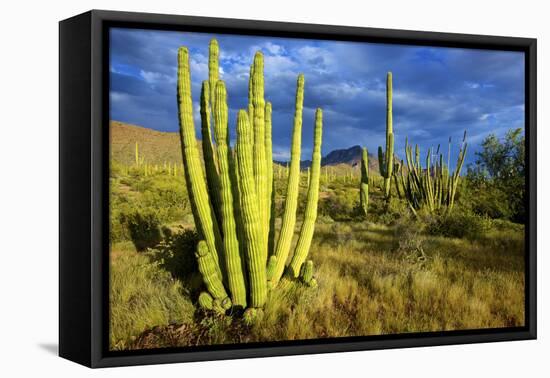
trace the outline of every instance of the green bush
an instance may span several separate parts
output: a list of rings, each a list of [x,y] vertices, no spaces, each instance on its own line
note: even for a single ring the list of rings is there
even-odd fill
[[[351,220],[359,216],[359,195],[357,190],[347,190],[339,188],[335,188],[332,192],[328,192],[328,195],[324,198],[320,198],[318,208],[319,215],[328,216],[337,221],[344,221]]]
[[[176,232],[171,231],[165,228],[163,231],[166,236],[160,243],[153,248],[148,249],[148,253],[151,257],[153,261],[157,262],[162,268],[170,272],[174,278],[185,279],[198,270],[195,256],[194,255],[197,244],[199,240],[197,232],[190,229],[186,229]]]
[[[159,212],[151,208],[145,208],[141,209],[136,209],[128,214],[122,213],[120,223],[127,225],[128,230],[131,238],[137,250],[142,251],[150,247],[157,245],[162,239],[161,225],[162,223],[160,218]]]
[[[487,217],[478,215],[466,210],[462,210],[460,211],[455,211],[449,214],[433,215],[424,215],[424,221],[426,224],[426,230],[428,234],[440,236],[460,238],[465,238],[469,240],[478,240],[484,237],[491,228],[492,224],[491,220]]]
[[[460,205],[469,209],[477,215],[489,217],[493,219],[504,219],[509,220],[514,217],[514,209],[506,193],[496,186],[486,183],[475,183],[467,181],[461,194],[458,198],[457,201]]]

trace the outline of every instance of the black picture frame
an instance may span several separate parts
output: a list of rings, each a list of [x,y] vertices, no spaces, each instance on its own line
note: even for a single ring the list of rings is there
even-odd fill
[[[59,216],[59,356],[90,367],[101,367],[305,354],[395,348],[535,339],[537,334],[536,297],[536,39],[351,27],[260,21],[93,10],[59,22],[59,142],[60,168]],[[528,220],[526,225],[525,284],[525,327],[437,332],[262,343],[117,352],[108,351],[109,260],[108,187],[109,178],[108,91],[109,87],[108,62],[108,29],[113,26],[144,29],[199,31],[219,33],[359,41],[518,51],[525,52],[525,114]]]

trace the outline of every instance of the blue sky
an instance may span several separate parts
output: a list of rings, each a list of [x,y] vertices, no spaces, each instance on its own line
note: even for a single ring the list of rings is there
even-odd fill
[[[207,78],[208,41],[215,36],[220,46],[220,75],[227,84],[231,134],[233,138],[237,110],[247,107],[248,73],[255,51],[262,50],[265,58],[265,96],[273,105],[273,142],[274,160],[288,159],[294,107],[296,80],[298,73],[305,73],[305,86],[302,149],[302,159],[310,159],[315,108],[322,107],[324,114],[323,156],[333,150],[358,145],[367,146],[372,154],[385,141],[385,78],[388,71],[393,72],[393,112],[397,154],[402,157],[405,137],[420,145],[423,151],[440,143],[445,146],[450,135],[453,139],[453,149],[455,153],[464,130],[468,129],[468,141],[471,148],[467,156],[468,163],[475,160],[474,153],[485,136],[491,133],[501,136],[510,128],[524,127],[524,54],[515,52],[298,39],[127,29],[112,29],[110,55],[110,119],[164,131],[178,131],[176,95],[177,51],[179,46],[188,46],[191,54],[192,95],[195,106],[196,128],[200,127],[198,105],[201,82]]]

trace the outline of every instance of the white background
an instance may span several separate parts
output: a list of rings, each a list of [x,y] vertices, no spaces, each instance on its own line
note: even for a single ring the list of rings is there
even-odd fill
[[[237,376],[288,377],[298,375],[311,377],[364,376],[451,377],[486,376],[511,377],[530,376],[535,377],[550,376],[550,333],[547,321],[549,310],[547,301],[550,267],[546,255],[550,242],[545,214],[550,210],[548,178],[545,166],[550,166],[550,150],[544,146],[550,142],[549,130],[546,126],[545,106],[548,102],[548,74],[550,43],[549,11],[544,8],[545,1],[515,0],[482,1],[400,0],[380,1],[336,0],[330,2],[286,0],[259,1],[231,0],[126,1],[84,0],[67,2],[9,0],[2,2],[0,29],[0,371],[2,377],[45,376],[70,377],[99,376],[114,377],[195,376]],[[57,357],[58,192],[58,21],[93,8],[119,10],[273,20],[434,31],[536,37],[538,42],[539,223],[539,282],[539,341],[530,341],[332,354],[94,370],[87,369]]]

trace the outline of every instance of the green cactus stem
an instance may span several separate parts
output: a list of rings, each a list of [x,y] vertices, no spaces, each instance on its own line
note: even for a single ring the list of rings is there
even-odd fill
[[[215,263],[216,273],[223,279],[225,266],[220,264],[223,259],[223,245],[217,222],[213,220],[214,212],[210,200],[197,146],[193,113],[189,59],[188,49],[182,46],[178,51],[178,76],[177,87],[180,135],[186,183],[192,209],[198,233],[205,241]]]
[[[231,179],[231,173],[234,169],[233,164],[233,159],[229,144],[228,117],[227,96],[225,86],[223,81],[218,81],[215,89],[214,104],[214,117],[215,121],[214,134],[217,147],[217,157],[220,176],[221,207],[220,212],[221,216],[225,257],[225,261],[227,269],[228,281],[232,301],[234,306],[246,307],[246,291],[241,256],[239,250],[239,242],[237,238],[237,228],[235,220],[233,204],[234,204],[233,188],[234,184]]]
[[[261,307],[265,302],[267,294],[266,264],[263,256],[261,234],[263,230],[254,179],[253,160],[253,134],[246,110],[240,110],[238,114],[237,123],[237,139],[236,152],[239,172],[238,172],[241,214],[243,228],[243,232],[246,244],[247,262],[249,274],[250,296],[250,307]]]
[[[139,167],[139,161],[140,163],[139,156],[139,151],[138,142],[135,142],[135,165]]]
[[[303,263],[300,276],[303,283],[308,284],[312,281],[313,277],[313,261],[311,260],[307,260],[307,261]]]
[[[272,275],[267,278],[271,281],[271,286],[275,287],[278,283],[284,271],[286,261],[289,253],[296,220],[296,214],[300,176],[301,142],[302,120],[304,89],[304,75],[300,74],[297,81],[294,122],[291,151],[291,159],[288,177],[286,198],[281,229],[275,251],[275,255],[277,259],[275,268]]]
[[[362,151],[361,168],[360,191],[360,205],[364,216],[368,215],[369,187],[369,175],[368,156],[368,152],[367,148],[363,148]]]
[[[198,298],[198,302],[200,307],[203,309],[208,310],[212,310],[213,308],[213,304],[214,300],[211,295],[207,292],[203,291],[204,292],[201,292]]]
[[[294,278],[298,277],[301,267],[308,255],[312,241],[317,215],[318,204],[321,157],[322,131],[323,126],[322,115],[322,110],[318,108],[315,115],[314,142],[314,146],[312,155],[311,176],[311,181],[308,189],[304,219],[301,228],[295,250],[289,266],[290,273]]]
[[[267,194],[266,192],[267,203],[266,207],[267,213],[268,227],[267,236],[268,237],[267,244],[267,255],[271,256],[273,253],[275,233],[275,195],[273,173],[272,135],[272,104],[267,101],[265,108],[265,144],[266,156]]]
[[[201,121],[201,132],[203,156],[206,174],[207,186],[211,200],[213,201],[213,208],[215,216],[214,219],[219,225],[219,219],[220,217],[219,210],[221,206],[220,193],[220,186],[216,158],[212,141],[210,116],[211,112],[210,105],[210,85],[208,81],[203,81],[201,89],[200,107]]]
[[[248,120],[252,123],[254,135],[253,154],[254,158],[253,163],[255,185],[260,214],[260,220],[262,225],[261,244],[262,256],[264,263],[267,263],[267,243],[269,231],[269,225],[268,186],[270,186],[267,175],[265,119],[266,106],[264,96],[264,64],[263,55],[260,51],[255,53],[252,71],[253,75],[250,79],[252,82],[252,95],[253,119]]]
[[[386,148],[384,152],[380,146],[378,149],[379,168],[381,176],[384,178],[383,190],[386,200],[389,200],[391,193],[391,182],[393,169],[394,147],[394,143],[392,107],[392,73],[388,71],[386,83]]]
[[[209,49],[208,72],[208,87],[209,91],[208,95],[211,103],[211,108],[213,110],[215,101],[215,87],[217,82],[219,78],[219,47],[218,43],[216,39],[212,39],[209,44]]]
[[[218,272],[216,258],[215,260],[214,255],[210,252],[208,247],[204,240],[199,241],[195,255],[198,263],[199,272],[201,273],[203,280],[208,291],[215,300],[225,301],[228,297],[227,293]]]

